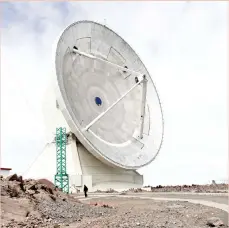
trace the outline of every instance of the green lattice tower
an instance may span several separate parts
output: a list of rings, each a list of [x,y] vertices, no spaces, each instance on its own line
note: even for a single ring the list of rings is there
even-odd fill
[[[67,139],[66,132],[66,128],[65,128],[59,127],[61,128],[56,128],[56,167],[57,171],[55,177],[55,184],[58,188],[62,189],[63,192],[69,193],[69,179],[68,175],[66,171],[66,147]]]

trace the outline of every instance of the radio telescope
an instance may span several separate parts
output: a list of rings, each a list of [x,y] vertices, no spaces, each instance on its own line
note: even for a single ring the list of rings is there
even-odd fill
[[[67,162],[66,161],[69,178],[70,191],[74,192],[75,188],[81,189],[85,183],[91,191],[100,190],[105,190],[109,188],[118,189],[124,189],[142,187],[143,177],[136,170],[152,162],[159,152],[163,137],[163,119],[161,105],[155,86],[146,68],[134,50],[117,34],[106,26],[90,21],[79,21],[67,27],[63,32],[57,44],[55,58],[56,82],[55,93],[51,84],[45,96],[44,105],[44,118],[48,136],[54,137],[56,127],[66,127],[68,134],[68,141],[66,149]],[[27,177],[40,178],[46,178],[52,181],[56,170],[56,162],[55,144],[51,143],[47,145],[44,151],[27,172]]]

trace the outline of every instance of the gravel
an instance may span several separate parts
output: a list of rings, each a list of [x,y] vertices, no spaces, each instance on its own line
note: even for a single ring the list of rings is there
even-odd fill
[[[227,193],[228,191],[228,185],[223,183],[222,184],[218,184],[200,185],[194,185],[196,184],[188,185],[181,185],[169,186],[165,186],[159,185],[154,187],[152,186],[146,186],[143,188],[139,188],[135,189],[133,188],[123,192],[130,192],[135,193],[147,191],[154,192],[183,192],[202,193]]]
[[[59,199],[55,200],[57,201],[44,201],[40,202],[37,206],[38,211],[39,211],[48,218],[51,218],[54,222],[55,223],[71,223],[75,221],[80,221],[84,218],[97,218],[101,216],[110,216],[112,212],[113,213],[114,213],[114,209],[107,208],[103,207],[96,207],[85,204],[81,204],[69,201],[63,201]]]
[[[115,209],[113,208],[83,204],[69,195],[62,192],[55,188],[55,186],[51,187],[41,183],[40,181],[32,180],[24,180],[15,174],[6,179],[2,177],[0,178],[1,192],[1,213],[2,227],[25,227],[29,228],[34,227],[53,227],[80,221],[85,218],[98,218],[102,216],[108,216],[113,213],[115,213]]]
[[[156,201],[143,199],[129,198],[125,198],[108,197],[101,200],[88,200],[81,203],[72,196],[64,193],[57,189],[52,184],[42,180],[38,181],[34,180],[24,180],[16,174],[6,179],[0,177],[1,193],[1,227],[17,228],[26,227],[24,228],[42,227],[55,228],[53,227],[90,228],[111,228],[116,227],[131,228],[140,227],[163,228],[180,228],[178,227],[188,228],[227,227],[228,213],[217,209],[201,205],[193,204],[186,202]]]
[[[74,223],[69,227],[79,228],[77,227],[84,228],[88,227],[99,228],[119,227],[126,228],[144,227],[157,228],[204,228],[211,227],[210,222],[214,223],[216,226],[214,227],[227,227],[228,215],[227,213],[221,210],[196,204],[192,204],[187,202],[156,201],[143,199],[129,198],[122,199],[114,197],[110,198],[103,198],[101,202],[110,204],[115,206],[118,212],[108,217],[104,217],[92,219],[88,219],[82,220],[81,224]],[[93,203],[89,201],[88,203]]]

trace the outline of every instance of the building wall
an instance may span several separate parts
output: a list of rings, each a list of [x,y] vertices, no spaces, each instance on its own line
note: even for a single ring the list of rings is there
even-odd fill
[[[0,170],[0,176],[1,174],[4,178],[10,175],[10,170]]]
[[[70,138],[69,142],[66,148],[67,172],[69,176],[69,180],[70,192],[74,192],[78,189],[82,190],[84,184],[88,186],[89,191],[104,190],[111,188],[118,190],[123,189],[142,187],[143,181],[143,176],[139,174],[135,171],[116,168],[111,167],[103,163],[89,153],[83,145],[79,143],[76,143],[76,140]],[[40,179],[44,178],[54,183],[54,177],[56,173],[56,148],[54,143],[47,145],[45,149],[38,158],[33,164],[24,176],[24,178],[29,178]]]
[[[103,183],[108,183],[110,184],[119,182],[120,183],[128,183],[132,184],[141,185],[143,184],[143,177],[134,171],[132,170],[126,170],[124,169],[111,167],[103,163],[99,160],[95,158],[92,154],[90,154],[82,144],[78,144],[78,151],[83,175],[91,175],[92,177],[92,184],[93,188],[96,188],[96,185],[100,185]]]

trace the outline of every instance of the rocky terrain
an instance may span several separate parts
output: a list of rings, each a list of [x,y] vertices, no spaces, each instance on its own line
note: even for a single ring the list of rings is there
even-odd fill
[[[116,208],[117,212],[108,217],[105,216],[97,218],[93,218],[83,221],[79,224],[71,224],[70,227],[73,228],[86,228],[90,227],[97,228],[114,228],[118,227],[127,228],[141,228],[145,227],[152,228],[197,228],[222,227],[227,227],[228,217],[228,213],[221,210],[196,204],[192,204],[187,202],[157,201],[153,200],[132,198],[121,199],[117,197],[109,197],[98,200],[98,199],[91,200],[88,203],[92,204],[94,202],[104,204],[108,203]]]
[[[29,180],[24,180],[15,174],[5,179],[1,177],[0,181],[1,189],[1,223],[2,227],[13,227],[17,228],[22,227],[32,228],[33,227],[58,227],[65,224],[67,225],[73,222],[79,222],[86,218],[97,218],[103,216],[108,216],[116,210],[105,205],[95,206],[81,203],[69,195],[64,193],[52,186],[48,186],[41,181]]]
[[[213,183],[215,184],[203,185],[198,185],[194,184],[190,185],[181,185],[169,186],[165,186],[159,185],[154,187],[152,186],[146,186],[142,188],[133,188],[126,191],[121,192],[124,193],[129,193],[148,192],[178,192],[197,193],[227,193],[228,191],[228,184],[222,183],[223,184],[219,184]],[[116,193],[118,192],[113,189],[108,189],[105,191],[97,190],[96,193]]]
[[[155,187],[149,186],[147,186],[143,188],[138,188],[134,189],[134,188],[122,192],[129,193],[148,192],[176,192],[199,193],[227,193],[228,191],[228,185],[226,184],[208,185],[196,185],[192,184],[194,185],[186,185],[178,186],[180,185],[174,186],[163,186],[159,185]],[[104,193],[112,193],[116,192],[112,189],[108,189],[107,191],[104,191]],[[102,191],[98,191],[96,192],[100,192]]]
[[[187,185],[169,186],[163,186],[159,185],[155,187],[150,187],[151,191],[154,192],[186,192],[203,193],[217,193],[228,192],[228,185],[226,184],[217,184],[201,185],[197,185],[193,184],[191,185]]]
[[[1,193],[1,227],[18,228],[25,227],[29,228],[38,227],[49,227],[55,228],[59,227],[84,228],[88,227],[93,228],[123,227],[128,228],[140,227],[161,228],[178,228],[176,227],[191,228],[227,227],[228,213],[221,210],[201,205],[193,204],[186,202],[175,202],[157,201],[142,199],[130,198],[122,199],[109,196],[101,200],[97,199],[91,199],[85,200],[83,204],[75,198],[74,195],[69,195],[62,192],[51,183],[46,180],[25,180],[15,174],[5,179],[0,177]]]

